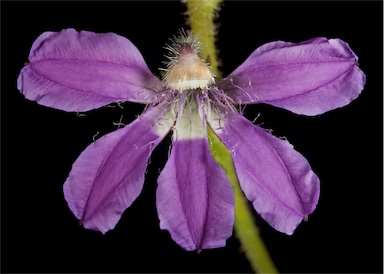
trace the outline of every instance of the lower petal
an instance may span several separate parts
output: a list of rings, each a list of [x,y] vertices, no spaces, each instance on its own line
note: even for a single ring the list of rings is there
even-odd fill
[[[234,219],[234,197],[233,190],[225,173],[222,169],[213,159],[210,153],[207,138],[198,137],[192,138],[197,133],[192,128],[199,132],[203,128],[201,118],[199,127],[196,122],[198,114],[185,115],[185,120],[176,125],[177,135],[174,141],[170,157],[159,177],[156,199],[161,228],[169,231],[173,240],[183,248],[187,250],[198,250],[225,246],[225,242],[232,234]]]
[[[236,170],[240,185],[246,196],[252,203],[257,212],[272,226],[277,230],[288,234],[292,234],[301,221],[306,218],[315,209],[319,196],[319,179],[312,170],[307,160],[293,148],[289,142],[275,137],[265,130],[255,125],[237,113],[229,113],[224,125],[218,128],[215,120],[209,121],[212,128],[221,140],[231,152]]]
[[[149,156],[158,143],[164,138],[173,123],[163,119],[161,123],[157,122],[164,110],[159,106],[151,109],[129,125],[112,133],[105,135],[87,147],[73,165],[70,173],[64,185],[64,195],[70,209],[86,228],[100,231],[103,233],[114,228],[125,209],[129,207],[141,192],[143,185],[145,172]]]

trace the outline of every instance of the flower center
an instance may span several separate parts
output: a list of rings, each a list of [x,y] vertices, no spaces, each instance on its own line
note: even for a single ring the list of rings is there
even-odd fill
[[[203,89],[214,82],[214,77],[209,67],[199,56],[198,51],[198,43],[194,37],[190,34],[180,37],[173,43],[172,47],[167,47],[174,56],[168,58],[170,59],[163,79],[164,81],[170,89],[180,91],[196,89],[198,88]]]

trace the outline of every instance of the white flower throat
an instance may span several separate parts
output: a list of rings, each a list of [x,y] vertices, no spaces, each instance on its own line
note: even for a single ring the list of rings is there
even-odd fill
[[[177,90],[181,92],[185,90],[204,89],[215,82],[214,76],[206,62],[201,59],[199,55],[199,44],[196,39],[189,33],[187,34],[183,34],[174,40],[172,45],[168,46],[167,48],[173,56],[167,58],[170,60],[167,66],[166,72],[163,78],[164,81],[167,85],[167,87],[173,90]]]
[[[168,102],[172,105],[166,113],[162,116],[162,121],[176,121],[173,127],[173,140],[187,140],[203,138],[207,138],[207,123],[209,119],[215,128],[223,124],[221,117],[218,111],[215,107],[216,100],[220,100],[222,95],[218,89],[214,86],[215,80],[214,76],[208,64],[201,58],[199,50],[200,45],[196,38],[190,33],[181,32],[179,37],[173,39],[171,45],[167,45],[166,49],[170,51],[170,56],[165,56],[169,59],[163,78],[165,85],[165,90]],[[157,128],[162,125],[156,125]]]

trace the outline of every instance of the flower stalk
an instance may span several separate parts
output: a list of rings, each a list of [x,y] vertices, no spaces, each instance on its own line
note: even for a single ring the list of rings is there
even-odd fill
[[[232,158],[229,151],[213,132],[209,128],[208,132],[210,148],[213,157],[225,171],[234,189],[235,201],[235,220],[234,227],[236,236],[240,242],[242,250],[245,254],[254,272],[259,273],[278,273],[278,272],[272,261],[266,248],[259,234],[259,231],[254,221],[253,215],[248,205],[248,203],[240,187],[236,174]]]
[[[217,56],[217,51],[215,45],[216,26],[214,22],[215,18],[217,17],[221,1],[222,0],[186,0],[187,10],[187,20],[190,25],[193,32],[198,38],[199,42],[202,43],[200,47],[203,59],[208,61],[210,65],[212,71],[217,78],[221,78],[220,70],[219,72],[218,68],[219,62]]]
[[[211,153],[214,159],[225,171],[234,189],[235,199],[235,234],[240,242],[242,250],[245,252],[246,257],[249,261],[252,268],[256,273],[278,273],[277,269],[274,265],[266,248],[260,236],[251,211],[249,208],[247,201],[240,187],[230,152],[212,131],[208,126],[208,135]],[[221,74],[218,69],[217,51],[215,47],[215,35],[217,30],[214,21],[218,14],[219,6],[222,0],[189,0],[186,2],[188,10],[187,12],[189,23],[193,32],[198,38],[201,44],[200,48],[203,59],[208,59],[213,73],[219,78]]]

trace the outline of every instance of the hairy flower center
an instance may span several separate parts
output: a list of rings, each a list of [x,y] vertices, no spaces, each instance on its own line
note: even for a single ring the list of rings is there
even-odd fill
[[[197,89],[197,88],[204,89],[214,82],[214,77],[209,67],[198,55],[198,45],[195,39],[189,35],[185,37],[180,37],[178,41],[174,42],[173,48],[168,49],[175,55],[169,58],[170,60],[169,64],[163,79],[166,84],[167,84],[168,88],[179,91]]]

